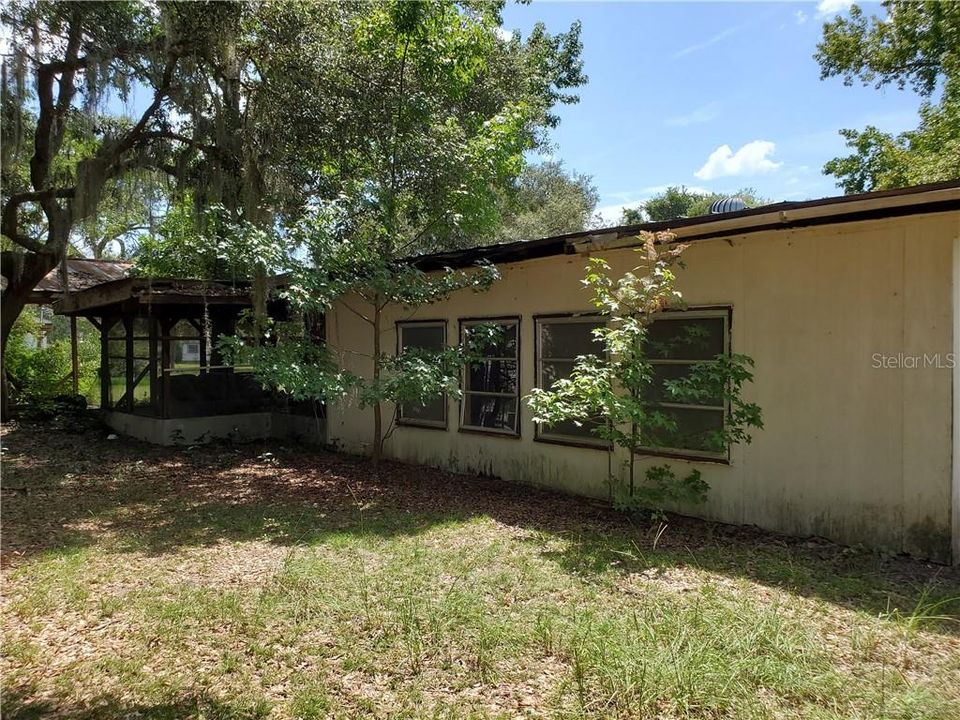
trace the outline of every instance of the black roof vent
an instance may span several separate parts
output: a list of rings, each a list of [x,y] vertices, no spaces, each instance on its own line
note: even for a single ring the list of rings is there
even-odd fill
[[[728,197],[715,201],[710,207],[710,214],[721,214],[745,210],[749,208],[741,197]]]

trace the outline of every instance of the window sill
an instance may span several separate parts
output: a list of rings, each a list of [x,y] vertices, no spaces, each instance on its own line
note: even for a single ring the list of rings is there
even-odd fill
[[[434,424],[423,422],[397,420],[397,427],[446,431],[448,430],[448,423],[438,424]]]
[[[591,443],[586,441],[579,442],[572,439],[569,440],[560,438],[544,437],[539,437],[535,436],[534,441],[540,443],[554,445],[587,449],[598,450],[606,452],[610,451],[610,446],[606,444]]]
[[[507,439],[520,440],[521,436],[519,432],[506,431],[491,429],[485,429],[469,427],[461,427],[457,429],[459,433],[478,435],[489,437],[497,437]]]
[[[635,452],[635,456],[639,458],[646,457],[658,457],[681,460],[690,462],[705,463],[730,466],[731,462],[729,456],[725,457],[699,455],[684,453],[682,451],[656,450],[643,450]]]

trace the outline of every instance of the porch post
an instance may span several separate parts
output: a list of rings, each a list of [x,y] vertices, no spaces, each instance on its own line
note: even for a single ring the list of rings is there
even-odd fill
[[[110,394],[111,383],[110,378],[109,355],[109,332],[113,324],[113,320],[111,318],[104,316],[100,327],[101,345],[100,379],[101,383],[101,400],[100,404],[101,410],[112,409]]]
[[[169,337],[171,328],[176,321],[168,319],[160,319],[161,341],[161,363],[160,374],[161,396],[161,417],[165,418],[169,417],[171,405],[170,376],[169,370],[171,367],[171,350]]]
[[[125,332],[125,357],[126,387],[126,406],[124,409],[128,412],[132,412],[134,407],[133,397],[134,391],[134,381],[133,358],[134,351],[133,328],[133,317],[124,317],[123,321]]]
[[[152,412],[157,413],[159,410],[162,417],[162,396],[160,388],[162,373],[162,369],[158,368],[160,360],[158,356],[159,320],[155,317],[151,315],[148,319],[149,325],[149,378],[151,405]]]
[[[78,394],[79,386],[79,368],[78,345],[78,336],[77,319],[75,315],[70,315],[70,322],[71,352],[72,378],[72,389],[74,395]]]

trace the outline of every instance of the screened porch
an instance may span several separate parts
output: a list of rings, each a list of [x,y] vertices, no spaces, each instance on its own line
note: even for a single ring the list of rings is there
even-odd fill
[[[236,334],[245,312],[252,306],[249,283],[139,278],[125,278],[64,296],[56,305],[57,313],[88,318],[101,332],[100,398],[104,421],[121,433],[159,443],[200,442],[220,437],[248,439],[273,436],[293,437],[322,442],[325,438],[324,409],[321,403],[294,403],[287,396],[262,389],[249,367],[230,364],[217,347],[217,338]],[[267,309],[272,318],[284,319],[286,310],[281,302],[270,302]]]

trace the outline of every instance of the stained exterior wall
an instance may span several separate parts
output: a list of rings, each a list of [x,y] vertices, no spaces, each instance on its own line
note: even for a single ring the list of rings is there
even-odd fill
[[[680,511],[730,523],[749,524],[797,535],[819,535],[847,543],[862,543],[943,561],[950,560],[952,464],[952,372],[946,365],[953,347],[952,269],[954,240],[960,233],[960,212],[769,232],[692,243],[685,255],[687,268],[680,271],[679,285],[689,306],[732,306],[731,349],[756,359],[755,381],[745,395],[763,408],[765,429],[755,433],[752,445],[733,447],[729,464],[669,460],[678,471],[693,465],[712,486],[707,504]],[[609,497],[607,452],[535,442],[530,410],[521,402],[521,438],[459,432],[459,403],[451,399],[447,431],[399,426],[385,445],[386,454],[400,460],[487,474],[598,498]],[[534,314],[590,311],[587,292],[581,286],[585,257],[568,255],[500,266],[504,278],[485,294],[459,293],[444,303],[415,310],[394,309],[386,320],[383,347],[394,347],[397,319],[446,319],[448,343],[457,342],[459,318],[521,315],[521,394],[529,393],[534,381]],[[369,362],[350,351],[370,354],[370,327],[340,306],[328,316],[328,339],[352,369],[369,373]],[[373,414],[345,405],[328,409],[328,440],[351,452],[369,452]],[[875,354],[898,357],[937,356],[944,367],[877,368]],[[637,263],[630,249],[602,253],[619,275]],[[638,477],[646,465],[664,463],[663,458],[641,459]],[[611,466],[620,474],[625,456],[615,456]]]

